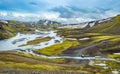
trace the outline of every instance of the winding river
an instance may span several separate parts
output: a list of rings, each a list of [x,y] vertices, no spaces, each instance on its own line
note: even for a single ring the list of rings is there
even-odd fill
[[[62,43],[64,39],[61,37],[57,36],[57,33],[54,31],[36,31],[35,33],[31,34],[23,34],[19,33],[14,37],[9,39],[1,40],[0,43],[0,51],[15,50],[21,51],[21,50],[25,52],[27,52],[34,55],[43,57],[48,58],[65,58],[74,59],[89,60],[95,59],[106,60],[113,60],[115,59],[100,57],[102,56],[88,57],[80,57],[82,56],[78,57],[66,56],[49,56],[37,54],[33,52],[32,51],[32,50],[37,49],[41,49],[52,45],[56,44],[56,41],[60,43]],[[50,41],[44,42],[38,44],[32,45],[30,45],[19,47],[20,45],[25,44],[29,41],[34,40],[38,38],[43,38],[46,37],[51,37],[52,39]]]
[[[55,43],[56,40],[60,42],[61,42],[64,40],[60,37],[56,35],[58,34],[54,31],[38,31],[40,32],[36,32],[33,34],[23,34],[19,33],[14,37],[9,39],[1,40],[0,43],[0,51],[9,50],[20,50],[18,49],[23,50],[31,49],[30,50],[36,49],[40,49],[48,46],[54,45],[56,42]],[[45,37],[51,37],[52,39],[50,41],[44,42],[34,45],[30,45],[19,47],[20,45],[25,44],[29,41],[34,40],[38,38],[44,38]]]

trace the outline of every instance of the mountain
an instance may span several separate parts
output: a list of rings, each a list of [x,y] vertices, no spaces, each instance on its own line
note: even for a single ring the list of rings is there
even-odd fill
[[[67,28],[80,29],[85,31],[83,32],[92,33],[101,33],[114,34],[120,34],[119,31],[120,33],[120,15],[116,15],[118,16],[108,18],[95,21],[85,22],[78,24],[72,24],[60,27],[58,28]]]
[[[28,31],[29,30],[27,26],[22,22],[9,20],[0,20],[0,39],[4,39],[12,37],[16,35],[16,33],[21,32]]]
[[[86,51],[85,53],[86,53],[86,55],[91,55],[95,54],[96,55],[100,55],[100,53],[105,54],[119,53],[120,51],[120,15],[117,15],[117,16],[109,18],[102,20],[96,21],[97,23],[92,26],[89,25],[91,25],[88,21],[87,25],[84,22],[85,27],[83,28],[79,28],[75,29],[74,25],[71,25],[74,27],[71,29],[64,29],[66,28],[61,29],[57,32],[59,32],[59,35],[63,36],[68,39],[71,40],[72,38],[77,40],[81,42],[81,45],[78,47],[68,49],[70,50],[68,51],[67,51],[63,54],[72,54],[68,52],[71,52],[69,51],[73,52],[73,51],[78,52],[74,50],[79,50],[78,55],[80,51],[81,53],[82,48],[83,50],[86,49]],[[89,52],[87,53],[86,52]]]
[[[101,21],[103,22],[98,21],[100,22],[98,23],[92,27],[87,29],[86,31],[88,32],[92,32],[96,33],[94,32],[99,33],[97,32],[101,33],[114,34],[120,34],[119,31],[120,33],[120,15],[116,15],[118,16],[113,17],[106,21]]]
[[[34,24],[34,27],[39,28],[44,28],[45,29],[50,28],[57,27],[63,24],[60,23],[55,21],[47,20],[39,20],[38,22],[34,22],[31,24]]]
[[[62,24],[57,22],[56,21],[46,20],[40,20],[39,19],[38,24],[47,25],[58,24]]]
[[[112,18],[111,17],[109,18],[99,20],[86,22],[75,24],[70,24],[60,27],[61,28],[68,28],[81,29],[87,29],[94,26],[98,25],[98,24],[106,22],[111,20]]]

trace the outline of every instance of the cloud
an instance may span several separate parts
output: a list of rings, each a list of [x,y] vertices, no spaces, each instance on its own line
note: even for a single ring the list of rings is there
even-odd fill
[[[69,18],[61,17],[61,13],[57,12],[41,12],[36,14],[30,13],[25,13],[11,12],[7,12],[3,11],[5,12],[0,12],[0,19],[9,19],[10,21],[10,19],[22,21],[37,21],[41,19],[53,20],[54,21],[60,22],[66,24],[74,23],[72,24],[77,23],[78,23],[90,21],[102,19],[110,17],[115,16],[120,13],[118,12],[113,12],[112,10],[108,10],[110,11],[107,11],[103,14],[96,14],[98,13],[94,14],[90,13],[88,14],[80,13],[82,14],[77,16],[77,14],[79,14],[78,12],[76,15],[77,17],[73,17]],[[75,16],[75,14],[73,15]]]
[[[69,0],[38,0],[40,1],[47,4],[48,6],[48,8],[58,7],[61,6],[65,6],[69,5],[67,1]]]
[[[7,12],[0,12],[0,16],[7,16]]]
[[[29,2],[30,5],[36,5],[34,6],[39,5],[35,2]]]
[[[103,19],[104,18],[111,17],[116,15],[120,13],[120,1],[116,0],[112,1],[114,0],[75,0],[77,1],[73,0],[11,0],[1,0],[0,3],[1,4],[0,9],[0,18],[3,19],[12,19],[26,21],[36,21],[40,19],[44,19],[53,20],[64,23],[78,23],[87,21]]]

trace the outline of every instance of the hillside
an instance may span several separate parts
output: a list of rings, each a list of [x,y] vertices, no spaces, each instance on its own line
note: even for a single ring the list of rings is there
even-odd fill
[[[0,70],[1,68],[0,73],[4,73],[5,72],[9,74],[9,72],[13,71],[13,73],[12,74],[20,73],[21,74],[34,74],[38,73],[49,74],[75,74],[100,74],[98,73],[107,74],[112,74],[112,71],[117,70],[115,71],[119,71],[120,67],[120,54],[114,54],[120,52],[120,45],[119,47],[120,42],[120,38],[119,32],[116,36],[113,32],[118,32],[113,30],[116,29],[119,25],[119,21],[117,21],[120,17],[116,16],[118,17],[112,18],[113,19],[107,21],[103,21],[98,24],[93,25],[95,26],[90,26],[90,24],[88,24],[85,28],[81,29],[69,28],[61,28],[51,34],[46,29],[46,33],[42,32],[42,31],[32,34],[32,35],[36,36],[33,34],[40,35],[44,35],[42,36],[37,37],[34,39],[26,42],[26,44],[22,43],[21,48],[25,46],[29,46],[27,47],[29,48],[17,49],[13,51],[12,50],[0,52]],[[8,23],[3,22],[2,21],[0,26],[1,38],[2,39],[14,36],[17,32],[29,31],[28,26],[29,23],[24,23],[13,21],[8,21]],[[47,45],[51,44],[52,43],[48,41],[52,38],[53,39],[59,38],[55,36],[53,36],[55,32],[59,34],[56,36],[62,36],[60,40],[65,40],[62,42],[60,44],[58,40],[52,41],[53,42],[57,42],[56,44],[52,45],[49,46]],[[32,36],[30,35],[25,38],[26,37],[20,35],[21,39],[18,36],[18,39],[12,41],[18,41],[20,44],[20,40],[23,39],[29,40]],[[43,45],[46,46],[48,46],[48,47],[38,49],[36,48],[33,49],[33,47],[43,46],[42,42],[46,44]],[[51,38],[47,37],[43,37],[46,35],[49,36],[49,34]],[[112,28],[108,28],[109,26],[114,27]],[[74,59],[76,58],[81,58],[79,59]],[[95,58],[96,59],[91,59],[91,58]],[[28,24],[27,25],[27,26],[24,25]],[[62,56],[61,57],[61,58],[58,57]],[[41,24],[44,25],[46,24]],[[8,44],[3,44],[6,45]]]
[[[112,18],[111,20],[97,24],[97,25],[90,28],[86,30],[86,32],[90,32],[99,33],[114,34],[120,34],[119,30],[120,32],[120,15],[117,16]]]
[[[82,44],[78,45],[80,46],[74,47],[69,48],[69,50],[64,52],[64,54],[77,54],[77,53],[73,53],[77,50],[78,54],[79,54],[79,51],[80,53],[82,49],[86,49],[85,54],[90,56],[91,55],[104,55],[104,53],[110,54],[119,53],[120,51],[120,46],[119,48],[120,42],[120,31],[119,33],[120,29],[120,15],[116,16],[112,18],[109,20],[101,22],[91,27],[89,27],[89,23],[87,27],[86,25],[87,28],[80,29],[70,28],[64,29],[66,28],[59,29],[58,34],[59,32],[59,35],[63,36],[68,39],[70,39],[70,38],[75,40],[75,39],[79,41]],[[83,39],[85,38],[86,40],[81,40],[83,37]],[[92,50],[94,51],[91,51]]]
[[[26,24],[21,23],[17,21],[0,21],[0,39],[4,39],[9,38],[15,36],[17,32],[21,32],[29,30],[25,25]]]

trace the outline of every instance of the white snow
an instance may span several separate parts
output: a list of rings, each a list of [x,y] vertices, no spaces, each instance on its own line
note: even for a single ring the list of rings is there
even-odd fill
[[[115,70],[111,72],[114,74],[119,74],[119,71]]]
[[[106,64],[104,63],[100,63],[98,64],[94,64],[97,65],[102,66],[106,66]]]

